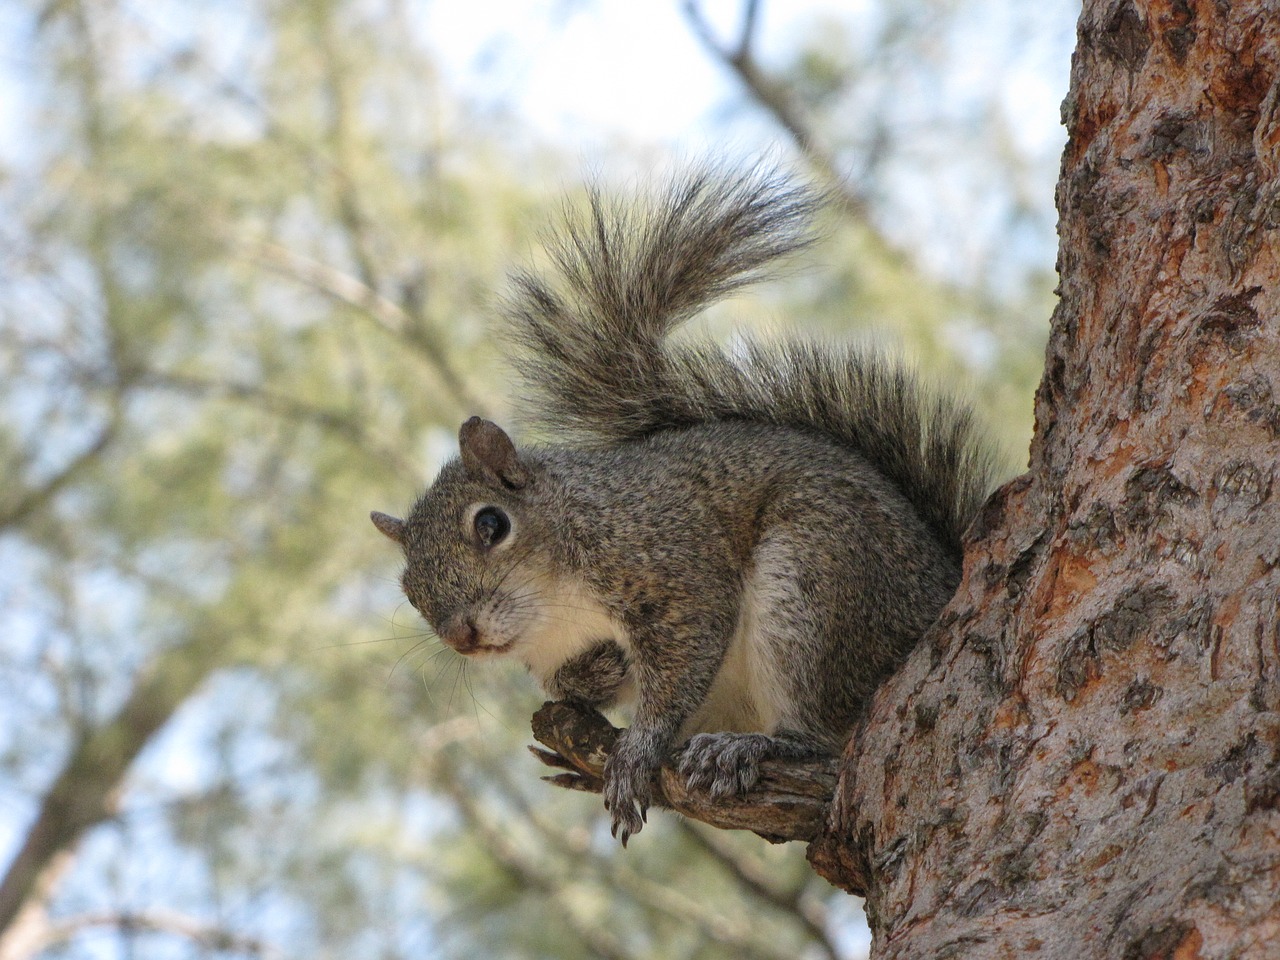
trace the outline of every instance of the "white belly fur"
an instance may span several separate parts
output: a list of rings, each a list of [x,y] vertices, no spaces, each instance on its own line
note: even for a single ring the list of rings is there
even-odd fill
[[[777,618],[769,616],[792,589],[788,577],[770,573],[785,568],[787,557],[766,543],[757,550],[755,571],[743,591],[738,621],[725,658],[704,703],[681,728],[682,739],[703,732],[772,732],[789,719],[789,703],[779,669],[779,658],[785,654],[786,641]],[[628,650],[631,642],[624,627],[613,619],[585,585],[544,581],[539,592],[539,616],[535,616],[517,653],[535,677],[544,682],[569,659],[604,639],[612,639]],[[620,706],[634,700],[634,682],[629,680],[619,694]]]
[[[789,718],[788,700],[779,669],[779,658],[785,648],[774,618],[768,612],[776,609],[780,594],[791,589],[787,579],[770,575],[771,560],[782,560],[765,546],[758,552],[756,571],[744,589],[737,626],[726,656],[704,704],[684,725],[680,734],[685,738],[701,732],[773,732]]]
[[[568,660],[606,639],[613,639],[626,646],[625,631],[586,586],[566,581],[552,581],[548,579],[538,583],[536,611],[516,653],[536,678],[544,683]]]

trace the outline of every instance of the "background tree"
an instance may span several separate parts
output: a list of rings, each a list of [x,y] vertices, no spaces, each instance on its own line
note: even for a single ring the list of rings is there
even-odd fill
[[[152,4],[58,1],[0,7],[22,81],[22,110],[0,171],[0,658],[0,957],[420,957],[424,955],[774,957],[854,955],[860,948],[855,903],[812,874],[798,846],[776,848],[665,817],[622,857],[600,827],[598,801],[548,790],[522,755],[536,693],[523,677],[492,672],[475,681],[398,607],[394,560],[363,519],[368,508],[406,501],[445,455],[464,414],[503,411],[484,331],[493,293],[582,165],[452,90],[437,69],[414,4],[363,2]],[[767,10],[749,3],[731,68],[752,70],[741,110],[724,122],[756,148],[786,133],[822,176],[845,170],[850,202],[832,218],[826,266],[734,303],[708,320],[714,331],[773,317],[797,317],[835,332],[866,316],[935,369],[966,376],[1013,439],[1024,435],[1046,286],[1034,256],[1002,260],[968,220],[971,257],[950,258],[945,202],[979,207],[1037,169],[1037,157],[1013,142],[983,147],[1012,108],[993,79],[968,104],[921,96],[970,68],[963,37],[1001,4],[877,3],[841,35],[825,22],[767,52]],[[995,217],[1028,238],[1049,222],[1048,204],[1008,202]],[[692,6],[685,15],[709,49],[724,36]],[[963,151],[919,138],[947,127],[966,137]],[[790,122],[761,91],[786,91]],[[1015,174],[982,180],[983,163]]]

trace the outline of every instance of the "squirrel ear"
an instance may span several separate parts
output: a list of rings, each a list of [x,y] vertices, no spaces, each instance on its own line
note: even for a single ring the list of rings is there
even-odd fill
[[[403,546],[405,525],[404,521],[381,512],[373,511],[370,515],[371,520],[378,530],[391,540]]]
[[[498,425],[474,415],[461,425],[459,436],[460,451],[464,467],[469,474],[491,483],[497,483],[509,489],[521,489],[529,482],[528,471],[521,463],[516,449],[507,434]]]

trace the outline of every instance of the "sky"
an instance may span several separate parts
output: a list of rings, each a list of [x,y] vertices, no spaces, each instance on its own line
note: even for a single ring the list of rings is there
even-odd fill
[[[680,10],[681,0],[640,2],[564,0],[478,0],[422,4],[424,35],[448,77],[479,99],[508,102],[524,121],[559,142],[586,146],[611,135],[693,149],[715,141],[715,115],[740,91],[737,83],[699,44]],[[976,2],[970,6],[991,11],[991,17],[976,17],[966,38],[971,68],[957,83],[980,86],[992,75],[986,64],[994,57],[1021,62],[1003,94],[1022,121],[1015,132],[1024,147],[1035,148],[1061,140],[1057,106],[1064,92],[1070,40],[1048,53],[1058,68],[1046,71],[1042,37],[1018,37],[1019,21],[1005,16],[1007,5]],[[798,33],[818,17],[852,20],[867,8],[863,0],[778,0],[764,4],[755,46],[765,63],[776,52],[791,48]],[[737,36],[742,0],[702,0],[703,15],[726,41]]]
[[[750,155],[780,140],[777,128],[756,109],[744,108],[739,82],[699,44],[681,10],[681,0],[420,0],[404,4],[446,85],[479,110],[503,115],[586,170],[627,157]],[[926,98],[961,108],[966,99],[985,102],[1002,101],[1013,143],[1052,173],[1064,137],[1057,113],[1066,85],[1075,8],[1071,0],[1055,0],[1034,11],[998,0],[967,0],[967,33],[953,40],[962,46],[943,87]],[[977,236],[1004,226],[999,211],[973,205],[971,172],[957,163],[952,178],[899,188],[903,235],[937,242],[917,253],[929,268],[954,278],[966,276],[989,251]],[[31,10],[22,4],[0,0],[0,164],[19,162],[31,138],[23,134],[28,122]],[[186,0],[116,0],[162,46],[218,28],[224,51],[255,42],[250,19],[233,15],[243,0],[215,3]],[[856,37],[866,0],[775,0],[763,3],[755,48],[765,64],[794,48],[797,36],[819,16],[847,21]],[[742,0],[701,0],[700,7],[718,36],[729,42],[739,31]],[[1026,247],[1026,264],[1051,265],[1053,236],[1044,230],[1040,236],[1010,236],[1012,245]],[[929,222],[939,216],[939,202],[972,227],[967,246]],[[1052,196],[1049,178],[1037,194]]]
[[[605,160],[615,165],[630,157],[656,160],[705,155],[749,156],[779,144],[790,147],[772,120],[745,104],[739,81],[701,46],[680,9],[682,0],[594,0],[479,0],[425,3],[418,7],[423,38],[447,83],[473,103],[502,112],[589,171]],[[949,34],[945,85],[901,105],[902,111],[956,117],[975,104],[1000,103],[1011,145],[1037,161],[1040,174],[1029,190],[1048,204],[1064,135],[1058,108],[1066,90],[1076,6],[1071,0],[1054,0],[1035,10],[998,0],[968,0],[962,28]],[[1053,263],[1055,237],[1047,227],[1031,233],[1008,226],[1006,209],[984,204],[972,157],[962,157],[939,177],[937,165],[925,165],[931,180],[913,183],[909,166],[895,171],[899,206],[884,229],[910,239],[922,264],[939,275],[961,282],[995,260],[1007,263],[1010,289],[1019,284],[1023,269],[1047,270]],[[822,17],[848,23],[855,38],[869,8],[863,0],[776,0],[764,3],[754,45],[758,59],[767,66],[792,52],[801,33]],[[737,37],[742,0],[703,0],[699,7],[727,47]]]
[[[680,9],[681,0],[470,0],[437,0],[409,4],[422,26],[422,35],[448,80],[466,96],[483,103],[506,104],[514,115],[546,138],[589,156],[615,139],[695,152],[713,145],[722,131],[714,121],[738,91],[737,82],[700,47]],[[25,116],[31,18],[27,5],[0,0],[0,158],[10,157],[20,146],[19,132]],[[1052,51],[1061,68],[1047,74],[1042,58],[1027,58],[1028,50],[1016,50],[1017,56],[1037,61],[1015,74],[1004,95],[1023,120],[1016,131],[1026,146],[1060,140],[1057,103],[1065,89],[1065,58]],[[764,4],[756,40],[762,59],[790,46],[799,29],[819,15],[851,19],[866,7],[863,0],[778,0]],[[140,17],[177,34],[208,18],[210,4],[169,0],[150,5],[124,0]],[[1008,25],[978,19],[969,42],[973,47],[973,83],[982,83],[984,61],[993,56],[1009,57]],[[733,38],[738,30],[741,0],[703,0],[700,6],[720,37]]]
[[[468,94],[510,103],[526,122],[553,139],[575,141],[613,134],[644,141],[678,139],[694,128],[716,101],[730,93],[728,78],[701,52],[673,3],[606,3],[579,8],[556,2],[522,2],[518,0],[483,0],[473,3],[439,3],[423,7],[424,33],[447,75]]]
[[[589,157],[617,140],[655,145],[693,154],[715,146],[724,129],[714,121],[738,91],[737,82],[700,47],[680,9],[680,0],[575,2],[566,0],[480,0],[423,5],[424,36],[447,76],[467,94],[481,100],[507,103],[522,121],[551,140]],[[757,44],[765,58],[818,13],[848,16],[865,6],[860,0],[791,0],[764,4]],[[736,37],[741,0],[704,0],[704,15],[725,39]]]

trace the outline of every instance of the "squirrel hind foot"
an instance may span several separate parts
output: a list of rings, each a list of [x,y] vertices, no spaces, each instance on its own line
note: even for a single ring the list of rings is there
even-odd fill
[[[708,791],[713,798],[719,799],[746,794],[757,784],[760,776],[760,762],[771,759],[809,759],[823,752],[802,737],[795,735],[772,736],[761,733],[738,733],[722,732],[699,734],[691,738],[683,749],[678,768],[690,788]]]

